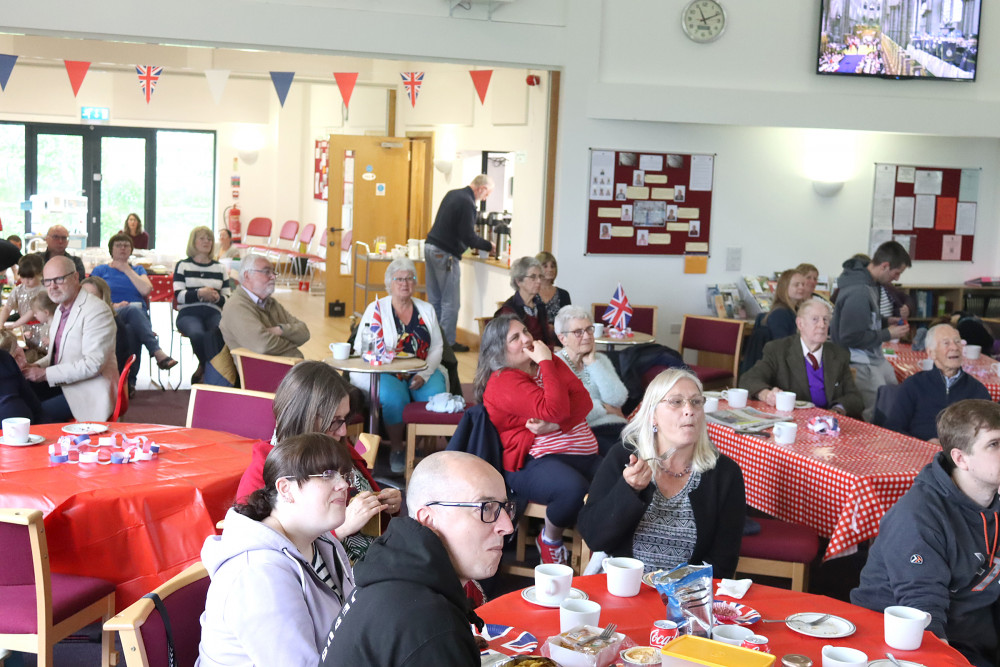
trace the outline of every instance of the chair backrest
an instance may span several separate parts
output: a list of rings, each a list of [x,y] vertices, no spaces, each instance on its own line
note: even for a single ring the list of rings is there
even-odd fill
[[[279,240],[284,241],[294,241],[298,233],[300,224],[297,220],[289,220],[282,224],[279,234]]]
[[[202,428],[227,432],[250,438],[269,440],[273,434],[275,427],[275,418],[273,412],[274,393],[270,393],[197,384],[191,388],[186,426],[190,428]]]
[[[368,433],[360,433],[357,439],[368,449],[361,455],[369,470],[374,470],[376,460],[381,441],[381,436]]]
[[[894,385],[887,384],[878,387],[876,395],[876,400],[872,419],[872,423],[877,426],[884,426],[887,422],[899,392],[901,385]]]
[[[631,305],[633,313],[629,322],[629,326],[633,331],[651,334],[655,339],[656,333],[656,325],[658,313],[658,306],[636,305]],[[602,318],[607,309],[609,304],[605,303],[592,303],[592,313],[594,322],[598,323],[602,322]]]
[[[300,253],[304,253],[308,251],[310,245],[315,235],[316,227],[315,223],[308,223],[303,226],[302,230],[299,236],[298,243],[301,245],[297,249]]]
[[[52,626],[51,586],[48,555],[41,510],[13,508],[0,508],[0,542],[3,546],[4,564],[0,569],[0,587],[17,586],[26,592],[29,587],[33,587],[36,611],[34,629],[31,628],[29,618],[20,618],[21,632],[14,632],[0,626],[0,634],[36,634]]]
[[[245,348],[238,348],[230,351],[236,364],[242,387],[247,390],[274,393],[284,377],[294,365],[305,359],[299,358],[257,354]]]
[[[136,360],[136,355],[132,354],[126,362],[119,378],[117,390],[117,398],[114,410],[108,422],[118,422],[121,416],[125,414],[128,408],[129,403],[128,388],[127,382],[129,370]]]
[[[736,320],[705,316],[685,315],[682,326],[680,346],[681,353],[686,349],[738,356],[742,341],[742,331],[744,324],[741,320]]]
[[[269,238],[271,234],[272,222],[270,218],[262,217],[255,217],[249,221],[246,229],[245,236],[249,236]]]

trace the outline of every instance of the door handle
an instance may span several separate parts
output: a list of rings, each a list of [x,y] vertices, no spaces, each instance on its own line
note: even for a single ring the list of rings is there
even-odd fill
[[[331,232],[341,232],[345,230],[342,228],[338,228],[332,227],[328,229]]]

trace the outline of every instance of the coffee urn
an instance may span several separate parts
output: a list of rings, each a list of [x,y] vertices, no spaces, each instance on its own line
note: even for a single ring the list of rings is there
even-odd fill
[[[490,212],[487,217],[487,223],[490,234],[489,239],[495,244],[495,251],[491,255],[498,259],[506,259],[507,249],[511,231],[510,227],[512,216],[508,211],[501,212]]]
[[[490,240],[490,232],[487,220],[487,213],[477,210],[476,213],[476,219],[474,225],[475,233],[482,238]]]

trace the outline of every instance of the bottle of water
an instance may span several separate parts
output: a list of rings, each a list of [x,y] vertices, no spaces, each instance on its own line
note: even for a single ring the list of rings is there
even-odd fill
[[[369,323],[361,330],[361,345],[362,359],[369,362],[373,360],[375,355],[375,337],[371,329],[371,323]]]

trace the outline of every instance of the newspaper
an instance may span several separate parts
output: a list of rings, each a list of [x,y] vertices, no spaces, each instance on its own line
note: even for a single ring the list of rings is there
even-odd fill
[[[777,423],[785,420],[777,416],[748,407],[746,408],[732,408],[705,414],[707,420],[733,428],[735,431],[753,433],[763,431]]]

